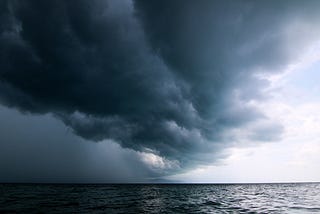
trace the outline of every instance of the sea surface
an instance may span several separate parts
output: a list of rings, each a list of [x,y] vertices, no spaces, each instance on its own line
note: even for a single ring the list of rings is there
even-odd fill
[[[123,185],[115,184],[100,184],[96,185],[80,184],[0,184],[0,213],[320,213],[320,183],[299,183],[297,184],[127,184]]]

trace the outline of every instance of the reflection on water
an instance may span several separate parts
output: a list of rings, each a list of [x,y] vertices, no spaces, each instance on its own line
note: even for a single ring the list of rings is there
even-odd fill
[[[0,212],[5,213],[121,213],[234,213],[320,213],[320,183],[310,183],[308,184],[240,184],[226,185],[196,184],[158,184],[105,185],[47,185],[0,184]]]

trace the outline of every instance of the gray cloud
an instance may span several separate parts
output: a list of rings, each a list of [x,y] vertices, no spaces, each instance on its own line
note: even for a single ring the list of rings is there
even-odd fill
[[[315,18],[319,1],[309,1],[303,4],[296,1],[267,2],[245,1],[133,1],[57,1],[43,2],[34,0],[26,1],[1,1],[0,48],[1,46],[0,97],[2,104],[27,112],[36,113],[50,113],[70,127],[78,135],[89,140],[98,141],[113,139],[123,147],[141,151],[150,151],[171,161],[177,160],[183,169],[199,164],[204,164],[219,157],[219,151],[230,144],[221,133],[266,117],[254,107],[247,105],[247,101],[267,99],[262,92],[269,83],[256,77],[256,71],[271,72],[278,72],[299,55],[304,40],[307,34],[298,32],[291,41],[289,25],[294,20],[307,22]],[[267,126],[265,139],[276,140],[281,134],[282,128],[278,123],[273,127]],[[251,134],[260,138],[263,130],[259,129],[257,134]],[[296,41],[297,47],[288,46],[287,39],[294,46]]]
[[[0,106],[0,118],[1,118],[0,131],[1,140],[0,147],[0,182],[149,182],[149,178],[153,178],[159,176],[156,171],[151,169],[141,161],[139,154],[131,150],[123,149],[115,143],[111,141],[99,143],[93,143],[82,139],[74,135],[67,129],[65,125],[48,114],[42,116],[40,115],[21,114],[15,110],[10,109]]]

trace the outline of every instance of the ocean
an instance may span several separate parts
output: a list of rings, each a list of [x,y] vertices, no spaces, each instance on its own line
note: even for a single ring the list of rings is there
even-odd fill
[[[0,184],[0,213],[320,213],[320,183],[291,183],[289,184]]]

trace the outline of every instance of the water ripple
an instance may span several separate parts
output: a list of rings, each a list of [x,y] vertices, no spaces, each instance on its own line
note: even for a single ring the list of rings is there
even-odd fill
[[[0,213],[320,213],[320,183],[306,183],[304,184],[248,184],[226,185],[186,185],[182,184],[168,185],[159,184],[149,185],[48,185],[0,184]]]

